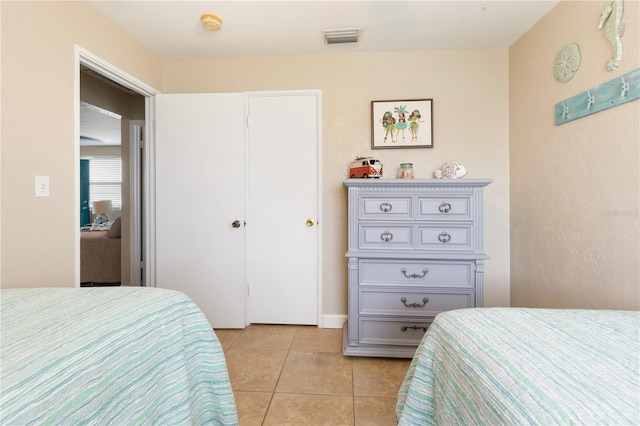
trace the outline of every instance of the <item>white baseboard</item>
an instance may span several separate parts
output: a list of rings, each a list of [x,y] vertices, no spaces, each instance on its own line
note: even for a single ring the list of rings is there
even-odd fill
[[[344,323],[347,321],[348,317],[347,315],[323,315],[323,328],[337,328],[335,329],[343,328]]]

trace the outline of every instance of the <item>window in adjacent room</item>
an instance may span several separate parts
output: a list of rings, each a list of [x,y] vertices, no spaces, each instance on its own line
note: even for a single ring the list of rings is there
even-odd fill
[[[94,201],[105,200],[111,200],[114,210],[120,210],[122,206],[122,162],[120,157],[99,157],[97,158],[91,158],[89,162],[90,174],[90,202],[92,206]]]

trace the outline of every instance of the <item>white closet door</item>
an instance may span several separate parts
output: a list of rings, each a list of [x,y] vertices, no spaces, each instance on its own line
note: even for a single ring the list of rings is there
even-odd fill
[[[318,240],[319,236],[318,215],[318,94],[248,94],[248,150],[249,189],[248,193],[247,264],[249,291],[248,302],[248,319],[252,323],[293,324],[318,324]]]
[[[156,99],[156,265],[157,287],[179,290],[191,297],[199,306],[214,328],[243,328],[245,324],[245,271],[244,267],[245,171],[244,99],[241,93],[228,94],[201,94],[159,95]],[[242,226],[236,228],[231,225],[235,220]]]

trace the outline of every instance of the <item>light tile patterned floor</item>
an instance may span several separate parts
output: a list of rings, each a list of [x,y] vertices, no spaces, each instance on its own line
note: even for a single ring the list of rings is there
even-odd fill
[[[243,330],[215,330],[225,351],[231,381],[236,400],[241,426],[266,425],[280,426],[291,425],[374,426],[395,426],[395,405],[398,390],[410,363],[409,359],[346,357],[342,355],[342,329],[321,329],[314,326],[252,325]]]

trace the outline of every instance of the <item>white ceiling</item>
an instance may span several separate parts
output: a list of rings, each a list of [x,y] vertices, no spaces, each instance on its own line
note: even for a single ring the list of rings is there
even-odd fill
[[[153,1],[87,0],[96,10],[151,50],[164,59],[193,59],[306,54],[455,49],[503,48],[511,46],[559,1],[535,0],[488,1],[478,0],[419,1],[385,0],[333,1],[325,0],[272,1],[268,0],[254,1],[241,0],[225,1]],[[83,140],[82,144],[102,145],[119,144],[119,121],[107,115],[83,108],[81,116],[81,136],[96,139],[92,141]],[[362,28],[360,41],[356,43],[326,45],[322,37],[322,29]],[[206,31],[201,27],[200,16],[206,13],[216,14],[224,22],[219,32]]]
[[[80,146],[96,146],[117,145],[121,145],[121,120],[119,115],[111,113],[108,111],[93,106],[89,104],[81,103],[80,108]]]
[[[243,0],[221,1],[122,1],[86,0],[99,12],[164,59],[191,59],[304,54],[449,49],[501,48],[510,46],[559,1],[533,0],[491,1],[476,0],[422,1],[381,0],[357,1],[302,0],[294,1],[249,1]],[[322,29],[362,28],[360,43],[326,45],[322,37]],[[215,14],[223,20],[222,30],[216,32],[205,31],[200,24],[200,16],[206,13]]]

